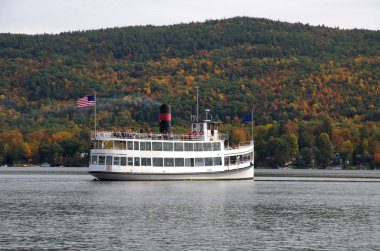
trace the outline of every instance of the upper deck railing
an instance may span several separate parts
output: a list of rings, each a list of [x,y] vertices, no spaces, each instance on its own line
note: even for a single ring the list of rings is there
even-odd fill
[[[208,140],[213,141],[228,140],[228,134],[219,134],[215,135],[207,134],[203,135],[181,134],[176,134],[154,133],[147,132],[141,133],[135,132],[113,131],[98,131],[92,134],[92,140],[115,140],[119,139],[142,140],[146,140],[169,141],[203,141]]]

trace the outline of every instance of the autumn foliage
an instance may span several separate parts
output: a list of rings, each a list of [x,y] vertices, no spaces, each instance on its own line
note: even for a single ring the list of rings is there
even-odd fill
[[[192,112],[194,108],[195,87],[200,86],[200,107],[202,112],[207,107],[226,124],[224,130],[230,133],[232,143],[251,139],[250,125],[243,123],[243,118],[253,110],[255,127],[256,153],[257,164],[277,166],[286,165],[290,162],[306,165],[327,166],[339,159],[353,163],[358,160],[356,156],[369,156],[372,166],[377,163],[380,150],[380,38],[380,31],[344,30],[259,19],[241,17],[237,18],[168,26],[127,27],[111,29],[64,33],[57,35],[26,35],[0,34],[0,162],[9,164],[29,162],[38,163],[45,161],[69,165],[86,165],[90,144],[90,132],[93,127],[93,110],[89,108],[78,110],[74,102],[80,97],[97,92],[98,128],[108,130],[150,128],[157,127],[158,107],[163,101],[172,105],[173,125],[177,131],[187,132]]]

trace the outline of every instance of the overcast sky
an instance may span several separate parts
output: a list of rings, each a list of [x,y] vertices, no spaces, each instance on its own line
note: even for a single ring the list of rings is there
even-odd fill
[[[57,33],[67,31],[71,31],[150,24],[159,25],[183,23],[194,21],[204,21],[210,19],[219,19],[237,16],[263,17],[275,20],[306,23],[313,25],[325,25],[331,27],[350,28],[360,28],[376,30],[380,30],[380,0],[0,0],[0,33],[25,33],[29,34],[44,33]]]

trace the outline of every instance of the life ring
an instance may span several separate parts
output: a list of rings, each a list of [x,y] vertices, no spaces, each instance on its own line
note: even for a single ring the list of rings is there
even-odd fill
[[[195,131],[192,132],[195,137],[197,135],[197,131],[193,130]]]
[[[204,133],[201,129],[199,132],[199,135],[203,135]]]

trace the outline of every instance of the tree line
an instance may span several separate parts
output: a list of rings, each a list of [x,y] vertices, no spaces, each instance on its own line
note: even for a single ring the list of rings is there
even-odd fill
[[[105,130],[149,128],[157,127],[157,110],[160,103],[169,103],[173,108],[173,126],[180,132],[186,132],[194,105],[195,87],[200,86],[200,104],[203,109],[208,108],[223,121],[232,141],[251,135],[243,123],[244,117],[252,111],[255,123],[256,156],[258,165],[283,166],[291,162],[306,166],[325,166],[341,160],[343,165],[364,162],[369,166],[376,165],[380,152],[379,122],[380,118],[380,31],[345,30],[243,17],[235,18],[169,26],[143,26],[63,33],[56,35],[32,35],[0,34],[0,162],[4,164],[49,161],[69,165],[86,163],[93,120],[91,109],[78,110],[75,106],[75,100],[86,95],[97,92],[98,102],[98,127]],[[62,134],[58,140],[56,134]]]

